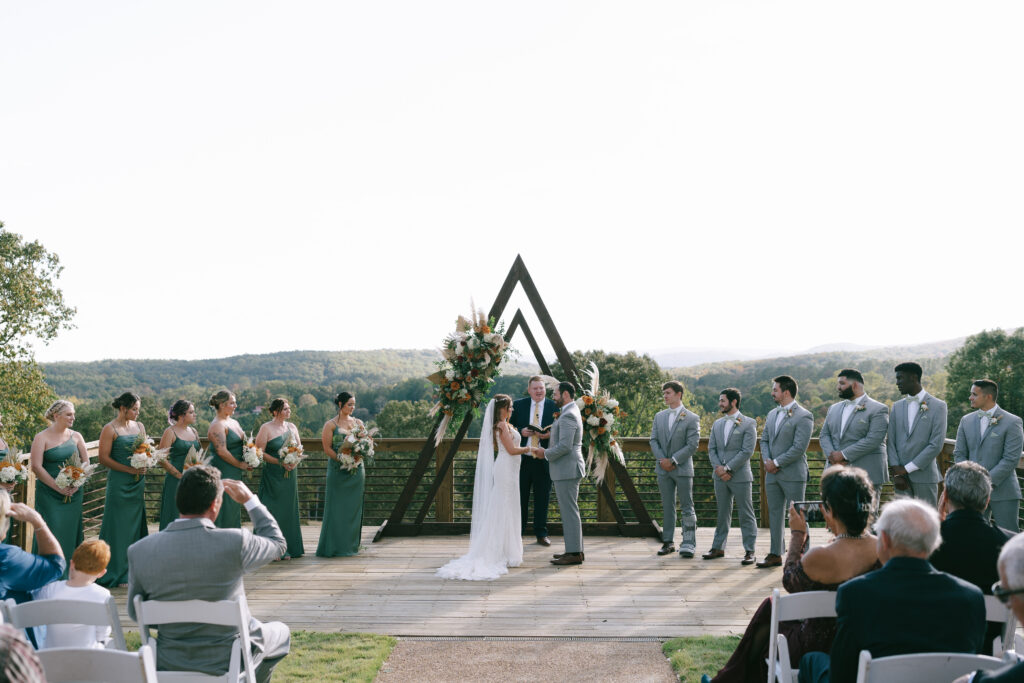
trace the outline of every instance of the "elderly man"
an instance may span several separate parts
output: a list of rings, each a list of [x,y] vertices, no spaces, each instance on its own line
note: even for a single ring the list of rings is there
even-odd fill
[[[918,499],[902,498],[887,504],[875,526],[878,537],[878,556],[884,568],[850,580],[839,587],[836,600],[837,629],[830,656],[820,652],[807,653],[801,660],[799,680],[803,682],[835,681],[839,683],[855,681],[860,651],[869,650],[874,658],[920,652],[956,652],[977,653],[981,650],[985,631],[985,606],[983,594],[977,587],[932,567],[927,559],[940,544],[940,521],[935,509]]]
[[[286,552],[287,544],[274,518],[256,496],[241,481],[221,480],[219,470],[209,466],[194,466],[185,471],[178,486],[176,503],[181,516],[162,531],[144,538],[128,547],[129,583],[127,600],[129,617],[136,619],[133,598],[140,594],[144,600],[179,601],[193,599],[210,601],[241,600],[247,614],[243,575],[279,558]],[[214,675],[223,674],[228,668],[235,630],[219,626],[183,623],[158,625],[157,669],[169,671],[198,671]],[[260,683],[269,681],[275,666],[289,652],[290,630],[281,622],[260,622],[249,616],[249,626],[256,680]],[[219,529],[214,525],[225,493],[236,503],[244,505],[253,523],[253,532],[243,529]]]

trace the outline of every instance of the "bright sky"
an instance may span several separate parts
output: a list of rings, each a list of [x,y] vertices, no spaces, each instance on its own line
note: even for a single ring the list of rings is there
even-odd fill
[[[878,345],[921,343],[1024,323],[1018,299],[1024,177],[1024,2],[856,2],[383,2],[37,1],[0,3],[0,221],[58,253],[66,269],[60,283],[77,312],[76,328],[36,353],[40,360],[146,357],[200,358],[296,349],[426,348],[438,345],[471,300],[489,307],[517,253],[521,253],[568,347],[612,350],[723,347],[798,350],[834,341]]]

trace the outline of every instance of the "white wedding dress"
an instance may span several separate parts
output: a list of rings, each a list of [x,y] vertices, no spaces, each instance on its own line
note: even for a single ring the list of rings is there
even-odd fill
[[[495,439],[487,438],[487,434],[493,434],[493,399],[488,405],[483,422],[474,483],[470,549],[468,553],[447,563],[436,572],[440,578],[468,580],[493,580],[508,572],[508,567],[520,567],[523,557],[519,485],[519,475],[521,456],[509,454],[497,438],[497,457],[493,456]]]

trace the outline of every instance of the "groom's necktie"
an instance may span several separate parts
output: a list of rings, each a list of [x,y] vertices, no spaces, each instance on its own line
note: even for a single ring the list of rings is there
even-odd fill
[[[532,425],[533,424],[536,426],[540,426],[539,405],[540,404],[534,403],[534,412]],[[531,447],[539,447],[539,437],[535,434],[531,437],[531,441],[530,443]]]

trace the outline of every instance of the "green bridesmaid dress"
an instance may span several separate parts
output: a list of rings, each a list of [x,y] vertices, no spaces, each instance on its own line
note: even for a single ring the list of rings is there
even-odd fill
[[[35,490],[35,502],[36,508],[59,543],[66,559],[70,559],[74,551],[84,540],[82,511],[83,489],[79,488],[65,503],[65,496],[37,480]],[[45,450],[43,454],[43,467],[51,477],[56,478],[67,460],[77,452],[77,446],[72,436],[64,444]],[[33,552],[38,553],[37,540],[33,539]]]
[[[358,554],[360,544],[363,509],[363,498],[365,486],[365,469],[362,463],[353,471],[344,470],[336,460],[328,459],[325,491],[325,508],[316,555],[321,557],[352,556]],[[336,427],[333,439],[333,449],[337,452],[347,433]]]
[[[108,469],[103,518],[99,538],[109,543],[111,554],[106,573],[96,582],[108,588],[126,584],[128,580],[128,564],[127,553],[128,547],[148,534],[144,497],[145,476]],[[110,458],[121,465],[129,466],[137,434],[116,436],[111,447]]]
[[[225,493],[222,498],[222,505],[215,523],[218,528],[241,528],[241,505],[233,500]],[[212,465],[220,471],[223,479],[242,480],[245,471],[226,462],[214,451]],[[240,462],[243,458],[244,439],[228,427],[226,428],[225,445],[228,451]]]
[[[176,505],[176,492],[178,487],[179,479],[169,472],[165,474],[162,493],[159,523],[159,528],[161,531],[180,516]],[[202,446],[199,440],[185,440],[175,435],[175,440],[169,449],[168,460],[179,472],[183,472],[184,462],[190,448],[195,448],[198,452]]]
[[[301,557],[304,552],[299,513],[298,499],[297,470],[290,472],[288,477],[284,476],[286,471],[283,466],[264,462],[258,492],[259,499],[266,506],[277,522],[287,542],[287,550],[285,555],[294,558]],[[278,459],[278,451],[283,447],[289,432],[285,433],[268,441],[263,451]]]

